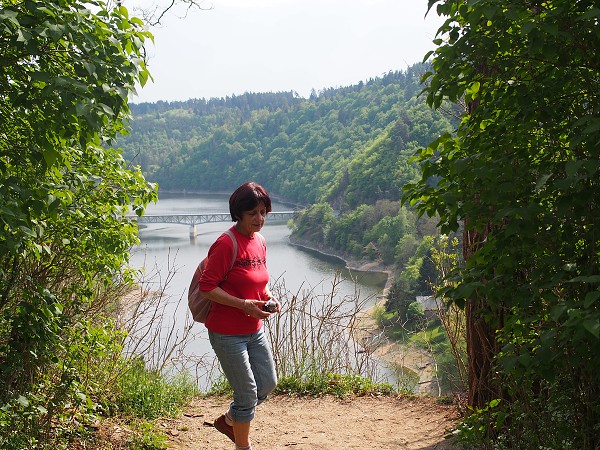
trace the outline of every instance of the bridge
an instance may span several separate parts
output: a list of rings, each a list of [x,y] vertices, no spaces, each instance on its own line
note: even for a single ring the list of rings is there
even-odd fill
[[[231,217],[230,213],[208,213],[206,214],[148,214],[141,217],[132,217],[139,224],[159,223],[186,224],[190,226],[190,238],[196,237],[196,225],[205,223],[224,222],[231,222]],[[281,211],[277,212],[271,212],[267,214],[266,222],[285,221],[295,218],[297,213],[296,211]]]

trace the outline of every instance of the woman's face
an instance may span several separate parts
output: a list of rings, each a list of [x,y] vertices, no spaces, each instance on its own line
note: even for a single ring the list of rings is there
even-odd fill
[[[252,236],[254,232],[260,231],[264,224],[267,213],[264,203],[260,202],[255,208],[249,211],[244,211],[241,218],[238,221],[236,226],[238,230],[243,234],[248,236]]]

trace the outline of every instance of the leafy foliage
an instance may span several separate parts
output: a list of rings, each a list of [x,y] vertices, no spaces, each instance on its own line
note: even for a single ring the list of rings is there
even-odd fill
[[[598,255],[600,140],[599,82],[600,62],[598,58],[600,9],[594,1],[553,0],[545,2],[509,2],[446,0],[437,5],[438,12],[448,18],[440,30],[439,48],[434,51],[433,70],[424,77],[429,80],[428,102],[436,108],[445,100],[456,101],[464,98],[471,112],[462,119],[455,136],[445,135],[421,151],[419,158],[424,172],[420,182],[413,184],[405,197],[423,213],[439,216],[443,231],[454,231],[466,219],[465,232],[486,237],[476,241],[465,268],[454,272],[451,284],[442,292],[459,305],[474,306],[474,319],[497,331],[498,346],[496,357],[498,376],[478,388],[501,393],[509,400],[496,407],[511,414],[510,432],[501,433],[509,448],[548,445],[549,438],[557,448],[597,448],[600,407],[598,403],[600,326],[600,271]],[[568,421],[569,427],[556,434],[556,420],[533,420],[550,416]],[[494,427],[491,414],[485,431]],[[543,396],[545,402],[531,402]],[[480,406],[481,415],[489,410]]]
[[[315,244],[323,244],[329,232],[329,228],[335,219],[335,214],[333,209],[327,202],[323,202],[311,205],[305,209],[299,217],[293,222],[294,234],[299,238],[308,240]]]
[[[386,311],[396,311],[398,318],[403,324],[411,321],[410,312],[411,305],[415,302],[417,296],[430,294],[428,290],[423,288],[421,281],[423,264],[433,244],[432,236],[423,236],[420,244],[407,261],[403,261],[403,266],[396,277],[389,291],[386,304]]]
[[[88,330],[79,328],[85,314],[101,324],[100,311],[117,284],[128,278],[122,267],[127,262],[129,249],[137,241],[136,228],[124,215],[132,209],[138,213],[156,196],[154,187],[145,181],[139,170],[128,168],[119,151],[109,147],[116,136],[123,132],[129,112],[127,100],[136,83],[144,84],[149,75],[142,59],[144,41],[151,37],[140,20],[130,17],[124,6],[108,10],[103,2],[53,1],[7,1],[0,1],[0,208],[0,402],[0,437],[2,448],[35,448],[43,441],[50,442],[54,425],[69,415],[81,418],[94,410],[89,381],[72,352],[88,347],[90,355],[101,341],[89,338]]]

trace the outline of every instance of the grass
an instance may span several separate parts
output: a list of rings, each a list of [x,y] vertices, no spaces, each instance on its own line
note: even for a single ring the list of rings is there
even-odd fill
[[[154,423],[141,421],[143,422],[136,424],[132,437],[126,442],[128,449],[133,450],[165,450],[168,448],[167,443],[167,438],[165,434],[157,430]]]
[[[273,395],[280,395],[304,397],[304,396],[319,397],[330,395],[338,398],[342,398],[351,395],[361,396],[370,395],[393,395],[397,393],[391,384],[385,383],[374,383],[371,379],[357,375],[348,375],[333,373],[327,373],[313,372],[304,377],[290,376],[284,376],[279,379],[277,386],[273,392]],[[229,384],[226,379],[222,378],[213,383],[206,396],[231,396],[233,393]]]
[[[422,328],[417,332],[412,335],[410,341],[422,348],[429,348],[429,345],[434,345],[441,344],[447,341],[447,336],[442,326],[436,321],[432,321],[427,324],[427,326]]]
[[[163,416],[174,416],[179,412],[182,406],[188,402],[198,393],[195,381],[188,375],[182,374],[169,379],[164,375],[155,373],[146,369],[140,360],[131,367],[118,382],[120,394],[117,399],[117,409],[120,414],[133,416],[149,420],[153,420]]]
[[[317,397],[331,395],[340,398],[350,395],[356,395],[360,396],[371,395],[391,395],[396,392],[391,385],[386,383],[374,383],[368,378],[361,377],[357,375],[346,375],[329,373],[327,374],[316,373],[303,379],[295,377],[285,377],[280,380],[274,393],[292,396],[310,396]]]

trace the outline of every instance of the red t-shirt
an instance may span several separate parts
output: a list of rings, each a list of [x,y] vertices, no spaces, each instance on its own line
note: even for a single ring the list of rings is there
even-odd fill
[[[233,243],[229,235],[223,234],[212,244],[209,250],[207,262],[199,282],[199,290],[206,292],[220,287],[229,294],[241,299],[266,300],[266,287],[269,280],[269,275],[266,264],[266,248],[263,237],[256,233],[251,237],[243,235],[234,226],[230,227],[236,238],[238,246],[237,253],[233,268],[229,272],[233,251]],[[248,316],[241,309],[213,302],[205,324],[209,330],[220,334],[235,335],[251,334],[257,332],[262,326],[262,320]]]

